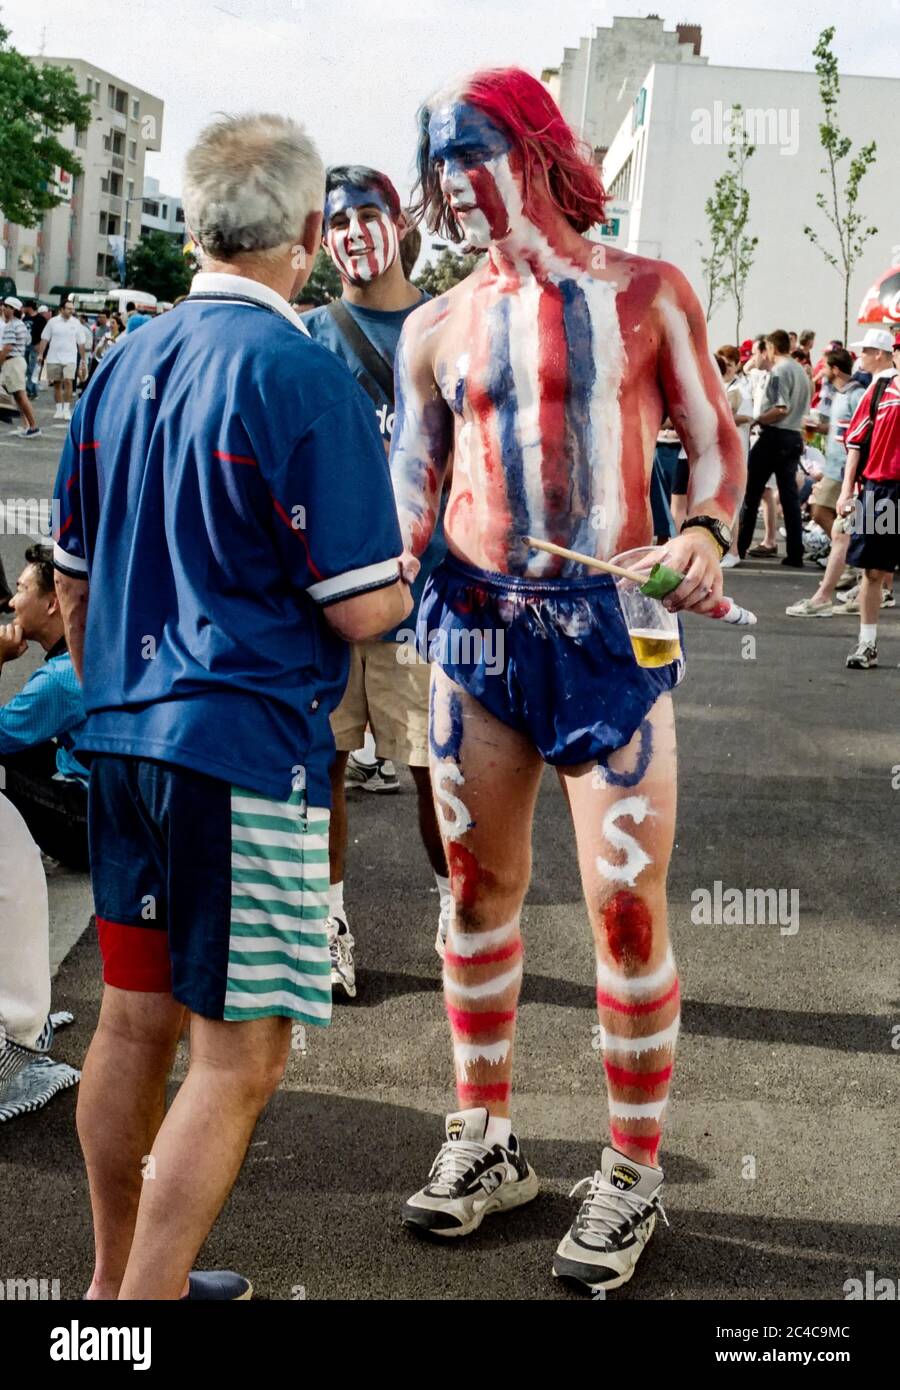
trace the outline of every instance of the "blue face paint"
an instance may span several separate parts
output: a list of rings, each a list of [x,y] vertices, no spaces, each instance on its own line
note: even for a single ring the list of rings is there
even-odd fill
[[[480,166],[509,152],[511,144],[505,132],[479,109],[462,101],[436,108],[429,121],[428,131],[431,161],[443,163],[448,170],[452,167],[465,170]]]
[[[632,788],[642,781],[648,769],[653,753],[653,732],[649,719],[645,718],[640,725],[638,732],[640,740],[636,764],[632,771],[617,772],[608,767],[608,757],[597,764],[602,768],[605,782],[609,785],[621,788]]]
[[[347,212],[351,209],[366,206],[376,207],[391,219],[392,214],[383,195],[379,189],[373,186],[359,188],[349,185],[342,185],[333,189],[328,195],[325,203],[324,218],[326,229],[335,214]]]
[[[462,705],[459,695],[451,693],[448,703],[448,710],[450,725],[450,733],[444,742],[438,742],[435,732],[435,688],[432,684],[430,696],[429,737],[430,747],[437,760],[450,759],[458,764],[461,748],[463,729]]]

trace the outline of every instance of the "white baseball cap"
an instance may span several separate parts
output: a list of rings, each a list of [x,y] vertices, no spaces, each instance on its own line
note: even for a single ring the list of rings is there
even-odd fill
[[[869,348],[889,354],[893,351],[893,336],[889,330],[882,328],[869,328],[861,341],[850,343],[850,347],[856,349]]]
[[[40,305],[38,309],[38,313],[50,313],[51,311],[48,306],[44,305]]]
[[[23,304],[21,300],[14,296],[8,296],[3,301],[3,303],[15,311],[21,311],[23,308]]]

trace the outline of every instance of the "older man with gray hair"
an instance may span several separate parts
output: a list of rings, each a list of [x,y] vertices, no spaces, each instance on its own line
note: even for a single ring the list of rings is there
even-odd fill
[[[239,1172],[257,1117],[282,1076],[295,1023],[325,1025],[331,1010],[327,917],[329,769],[335,751],[328,718],[343,692],[349,665],[345,640],[371,639],[408,616],[412,601],[397,564],[402,548],[385,456],[368,399],[339,359],[304,335],[288,302],[305,283],[321,236],[324,170],[314,146],[298,125],[280,116],[223,118],[205,130],[187,157],[184,186],[186,216],[204,257],[188,298],[103,359],[74,416],[55,489],[61,518],[54,559],[70,650],[83,679],[87,720],[80,748],[91,756],[90,855],[105,988],[100,1020],[84,1068],[77,1122],[90,1180],[96,1250],[91,1299],[249,1298],[250,1282],[235,1273],[197,1274],[190,1269]],[[178,1039],[189,1017],[191,1050],[188,1072],[167,1114],[164,1090]]]

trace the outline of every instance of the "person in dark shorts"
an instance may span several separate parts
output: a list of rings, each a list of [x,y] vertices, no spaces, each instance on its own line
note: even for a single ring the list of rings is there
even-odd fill
[[[185,301],[105,355],[75,413],[57,476],[56,576],[73,663],[83,679],[87,720],[80,747],[93,758],[89,796],[89,851],[105,986],[99,1022],[84,1065],[77,1124],[90,1180],[97,1255],[89,1299],[249,1298],[250,1281],[230,1271],[199,1275],[190,1269],[240,1170],[258,1115],[282,1077],[294,1023],[326,1025],[332,1012],[327,932],[329,768],[335,751],[328,717],[340,699],[349,668],[346,641],[372,638],[408,616],[412,603],[398,568],[401,541],[385,455],[369,400],[337,357],[304,335],[288,300],[306,282],[320,238],[325,168],[303,128],[280,116],[223,117],[202,133],[186,160],[184,201],[204,265]],[[189,1069],[167,1114],[165,1089],[176,1046],[189,1015],[191,1040]]]
[[[871,360],[876,373],[857,407],[846,433],[847,461],[837,514],[854,516],[847,563],[864,571],[859,597],[860,623],[858,644],[845,660],[848,669],[869,669],[878,665],[877,622],[883,583],[900,565],[900,388],[897,374],[900,369],[900,334],[893,337],[886,329],[870,329],[860,346],[871,354],[892,349],[892,366],[881,366],[879,359]],[[854,498],[854,490],[861,476],[863,488]]]

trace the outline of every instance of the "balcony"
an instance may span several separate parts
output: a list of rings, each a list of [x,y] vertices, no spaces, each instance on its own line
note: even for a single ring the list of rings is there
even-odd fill
[[[125,113],[110,109],[108,114],[111,125],[114,129],[125,131],[127,128],[127,117]]]
[[[110,159],[112,169],[122,172],[124,172],[125,164],[124,156],[120,154],[112,153]]]

